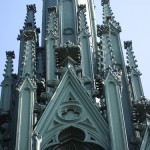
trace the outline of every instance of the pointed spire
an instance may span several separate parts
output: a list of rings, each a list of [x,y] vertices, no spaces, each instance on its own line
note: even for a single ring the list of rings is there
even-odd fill
[[[109,27],[105,25],[100,25],[102,26],[97,26],[98,28],[97,27],[98,36],[100,37],[101,41],[99,45],[100,50],[98,64],[99,62],[99,71],[102,70],[104,70],[111,67],[113,70],[115,67],[115,63],[116,65],[114,51],[112,47],[110,35],[110,29]]]
[[[136,68],[139,66],[135,63],[138,61],[134,58],[136,57],[132,54],[134,54],[132,47],[132,41],[125,41],[124,43],[124,47],[127,51],[127,63],[128,63],[130,68]]]
[[[81,63],[82,73],[82,77],[87,78],[89,78],[92,82],[93,80],[93,69],[92,60],[91,47],[92,47],[90,42],[91,36],[89,31],[89,27],[88,20],[86,14],[87,14],[86,11],[86,6],[88,6],[88,4],[84,5],[86,4],[80,4],[82,5],[78,5],[78,42],[80,43],[81,47]],[[88,88],[86,89],[91,90],[92,84],[85,87]]]
[[[13,61],[11,60],[15,58],[15,56],[14,51],[7,51],[6,54],[7,59],[5,67],[7,68],[3,70],[5,71],[4,76],[5,77],[7,77],[11,79],[12,77],[13,65]]]
[[[84,4],[78,6],[78,21],[79,19],[78,26],[78,31],[80,35],[82,32],[82,31],[86,31],[84,32],[89,36],[90,36],[89,32],[89,28],[87,24],[86,13],[86,5],[82,5]]]
[[[112,17],[113,15],[112,11],[110,7],[110,1],[108,0],[102,0],[101,3],[101,4],[103,7],[103,17]]]
[[[119,31],[117,32],[121,32],[121,28],[118,22],[116,21],[115,21],[112,10],[110,6],[110,0],[102,0],[101,3],[101,4],[103,7],[103,23],[106,24],[109,22]]]
[[[18,35],[17,40],[22,40],[22,39],[26,40],[31,39],[35,38],[33,39],[37,42],[36,44],[38,45],[39,36],[37,35],[40,33],[40,29],[36,27],[35,17],[36,9],[35,4],[31,5],[27,5],[27,13],[23,28],[24,29],[20,30],[20,35]]]
[[[15,57],[14,51],[7,51],[6,54],[7,59],[5,67],[7,68],[3,70],[5,71],[4,75],[4,80],[2,81],[1,96],[0,107],[5,110],[8,111],[10,110],[12,91],[12,90],[13,72],[12,74],[13,70],[13,63],[12,59],[16,58]]]
[[[36,28],[35,16],[36,10],[35,4],[31,5],[27,5],[27,13],[24,25],[24,29],[32,29]]]
[[[127,51],[127,56],[128,54],[127,59],[128,66],[127,70],[128,68],[127,72],[128,70],[129,83],[131,86],[133,90],[132,89],[133,95],[133,97],[132,97],[134,101],[138,101],[141,100],[141,99],[144,95],[143,89],[140,76],[141,74],[139,70],[136,68],[138,67],[136,63],[137,61],[135,60],[135,56],[133,55],[134,53],[132,47],[132,41],[125,41],[124,43],[124,47]]]
[[[28,74],[32,77],[35,77],[36,73],[36,49],[39,45],[39,37],[40,29],[36,27],[35,17],[36,9],[35,4],[31,5],[27,5],[27,13],[23,29],[21,31],[20,29],[20,34],[17,39],[20,40],[20,48],[19,69],[18,67],[19,76],[25,77],[26,74]]]

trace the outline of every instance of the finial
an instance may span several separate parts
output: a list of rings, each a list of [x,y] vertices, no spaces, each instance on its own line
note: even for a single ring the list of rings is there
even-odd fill
[[[4,72],[4,77],[12,78],[13,64],[12,58],[13,60],[15,57],[14,51],[7,51],[6,54],[7,61],[6,62],[6,66],[5,64],[6,69],[4,69],[5,73]]]
[[[6,55],[8,57],[6,58],[11,57],[13,60],[15,57],[14,51],[6,51]]]
[[[35,4],[30,4],[32,5],[27,5],[27,10],[30,11],[30,10],[34,11],[35,14],[36,12],[36,8]]]
[[[78,6],[78,9],[79,11],[84,10],[86,11],[86,5],[84,4],[82,4]]]
[[[125,41],[124,43],[124,47],[127,51],[127,63],[130,65],[128,66],[132,68],[136,68],[139,66],[136,64],[137,60],[135,60],[135,56],[133,55],[134,53],[132,47],[132,41]]]
[[[103,23],[108,25],[110,23],[116,28],[118,32],[121,32],[121,28],[119,23],[116,21],[114,16],[113,15],[112,8],[111,10],[110,4],[110,0],[102,0],[101,3],[101,4],[103,7]]]
[[[109,0],[102,0],[101,4],[103,7],[103,18],[106,17],[112,17],[113,19],[113,14],[111,9]]]
[[[100,70],[113,69],[115,69],[116,62],[115,59],[114,51],[112,47],[112,42],[110,36],[111,32],[109,27],[106,25],[98,25],[97,28],[97,33],[101,40],[101,41],[98,46],[99,46],[100,51],[99,56],[100,58],[98,63],[102,66],[100,66]]]
[[[125,49],[129,49],[132,50],[132,41],[125,41],[124,43],[124,47]]]
[[[36,24],[35,19],[36,8],[35,4],[31,4],[33,5],[27,5],[27,13],[24,25],[25,25],[24,28],[25,29],[32,29],[36,28]]]
[[[102,0],[101,3],[102,7],[104,4],[110,4],[110,1],[108,0]]]

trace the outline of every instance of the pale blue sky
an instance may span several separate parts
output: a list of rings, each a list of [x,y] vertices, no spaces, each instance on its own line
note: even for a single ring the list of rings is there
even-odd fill
[[[122,28],[121,38],[123,47],[123,41],[129,40],[133,40],[133,47],[135,54],[136,58],[138,61],[139,69],[143,75],[141,76],[144,90],[145,96],[150,99],[150,84],[149,80],[150,76],[149,64],[150,46],[149,47],[150,39],[150,8],[149,10],[150,4],[150,0],[110,0],[112,10],[116,19],[120,24]],[[14,62],[15,66],[14,72],[17,72],[18,57],[19,51],[19,41],[16,40],[18,33],[19,35],[19,30],[23,27],[26,14],[26,4],[36,4],[37,9],[36,18],[38,27],[41,27],[42,2],[42,0],[6,0],[1,2],[0,9],[0,17],[1,21],[0,26],[0,36],[1,34],[0,43],[0,52],[1,56],[0,63],[0,81],[4,80],[2,76],[6,59],[5,51],[14,50],[16,55],[16,58]],[[99,25],[102,21],[102,8],[100,4],[102,0],[95,0],[96,11],[97,21]]]

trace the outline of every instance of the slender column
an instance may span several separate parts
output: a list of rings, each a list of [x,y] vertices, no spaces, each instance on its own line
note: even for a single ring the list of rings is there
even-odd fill
[[[119,81],[120,75],[116,72],[112,73],[114,72],[109,71],[105,81],[105,92],[106,100],[107,110],[109,126],[110,130],[111,142],[111,146],[112,150],[128,150],[128,144],[126,132],[125,128],[125,124],[123,112],[122,106],[121,95],[121,89]]]
[[[42,137],[40,135],[36,133],[34,133],[33,138],[33,150],[40,150],[40,145],[42,141]]]
[[[91,42],[92,46],[92,52],[93,66],[94,73],[96,74],[98,70],[96,69],[98,68],[97,65],[97,59],[96,55],[97,51],[97,34],[96,25],[96,21],[94,7],[95,7],[94,4],[94,0],[87,0],[88,8],[90,24],[91,36],[92,44]]]
[[[36,98],[35,92],[36,90],[36,85],[34,80],[27,75],[25,79],[22,81],[20,80],[17,90],[18,90],[19,97],[18,102],[18,114],[17,125],[16,142],[16,150],[32,150],[32,143],[31,139],[33,130],[33,120],[34,106]]]
[[[86,5],[87,13],[86,11],[87,19],[87,24],[89,28],[89,31],[91,35],[89,38],[90,42],[90,46],[92,59],[93,63],[93,69],[96,74],[97,70],[97,54],[96,56],[97,50],[97,39],[96,24],[95,19],[96,21],[94,7],[95,7],[94,4],[94,0],[79,0],[77,1],[78,5]]]
[[[20,69],[20,74],[18,88],[17,87],[19,97],[18,104],[18,115],[17,126],[16,145],[16,150],[31,150],[32,145],[31,138],[33,126],[33,116],[34,106],[36,98],[35,92],[36,88],[36,83],[34,79],[36,74],[36,61],[35,52],[36,38],[35,40],[36,35],[34,30],[25,30],[24,32],[26,36],[27,37],[23,37],[25,41],[24,50],[23,61],[22,65]]]

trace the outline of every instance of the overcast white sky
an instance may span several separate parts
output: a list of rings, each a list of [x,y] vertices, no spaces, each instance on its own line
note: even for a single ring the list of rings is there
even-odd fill
[[[150,39],[150,8],[149,10],[150,4],[150,0],[110,0],[112,10],[116,19],[120,24],[122,28],[121,38],[123,47],[123,41],[129,40],[133,40],[133,47],[135,54],[136,58],[138,61],[139,69],[143,75],[141,76],[144,90],[145,96],[150,99],[150,69],[149,64],[150,56],[149,58],[150,52],[150,45],[149,47]],[[5,51],[14,50],[16,55],[16,58],[14,62],[15,66],[14,72],[17,72],[18,57],[19,51],[19,41],[16,40],[18,33],[19,35],[19,30],[23,27],[26,14],[26,4],[36,4],[37,9],[36,18],[38,27],[41,27],[42,2],[42,0],[6,0],[1,2],[0,9],[0,17],[1,21],[0,26],[0,52],[1,56],[0,61],[0,83],[3,79],[3,76],[2,76],[6,59]],[[101,25],[102,19],[102,13],[101,0],[95,0],[97,23]]]

